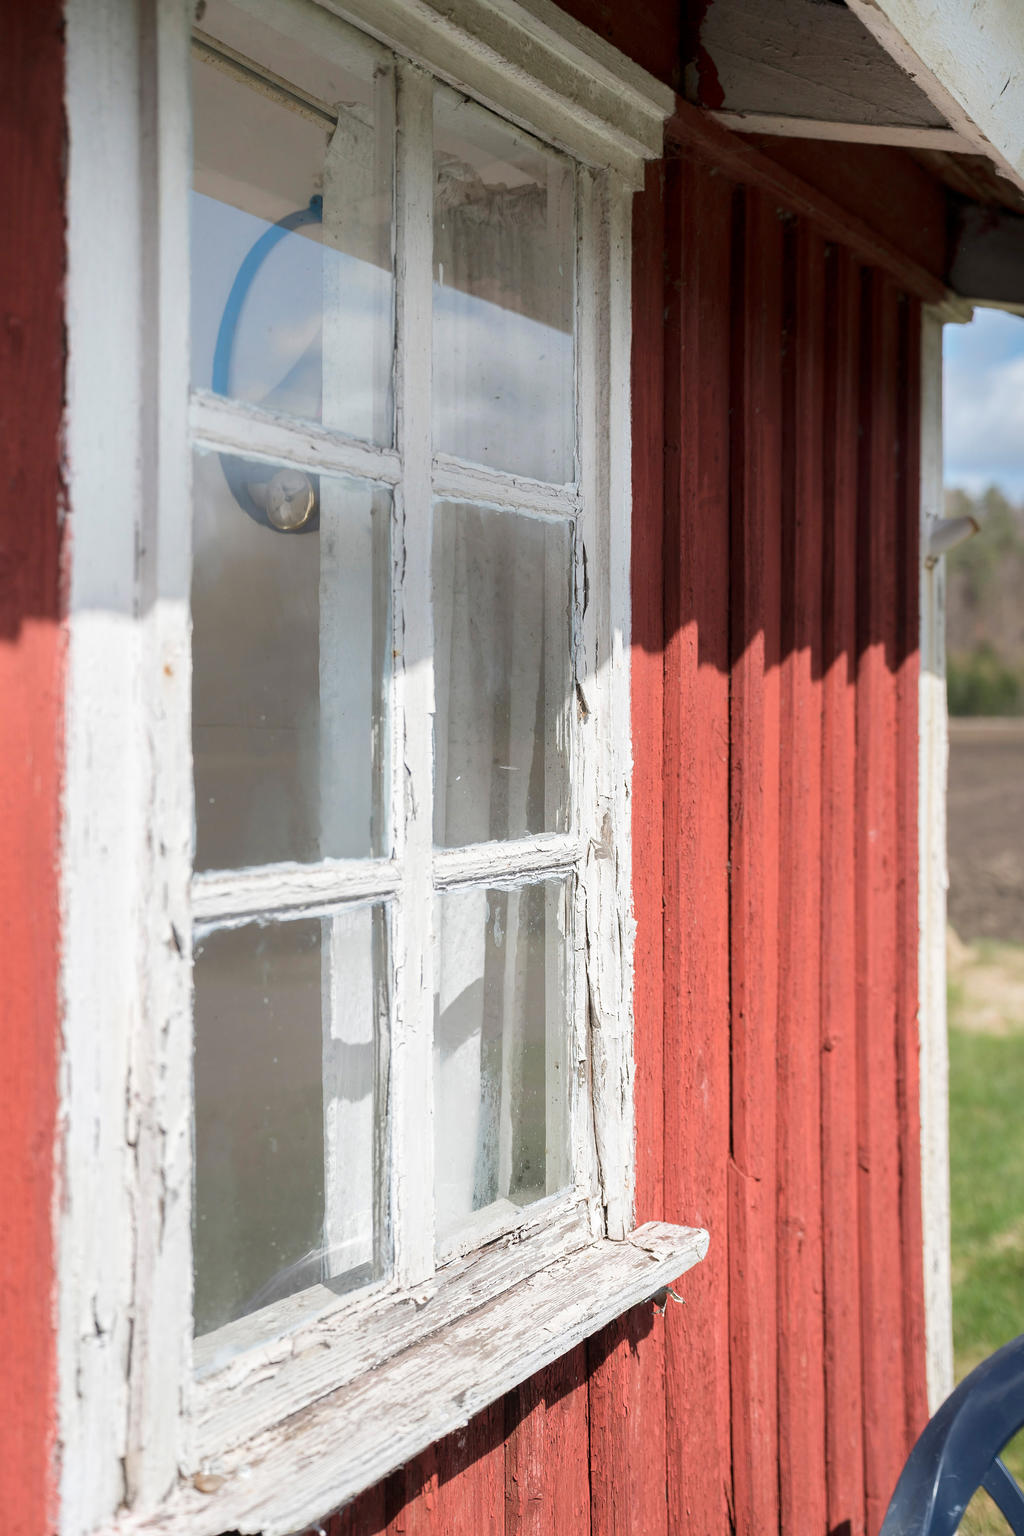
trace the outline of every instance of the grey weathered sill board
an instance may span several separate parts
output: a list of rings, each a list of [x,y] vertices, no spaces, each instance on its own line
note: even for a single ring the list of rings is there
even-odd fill
[[[166,1536],[216,1536],[224,1530],[285,1536],[334,1510],[445,1435],[467,1423],[478,1412],[636,1304],[649,1299],[702,1259],[710,1242],[706,1231],[649,1222],[620,1243],[602,1239],[548,1265],[482,1306],[447,1323],[437,1331],[227,1454],[193,1482],[181,1484],[161,1511],[121,1519],[118,1531]]]

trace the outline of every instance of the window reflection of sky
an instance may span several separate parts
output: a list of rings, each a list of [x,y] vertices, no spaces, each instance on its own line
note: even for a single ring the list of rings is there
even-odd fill
[[[441,452],[557,482],[572,480],[573,336],[483,299],[435,283],[435,440]],[[231,393],[238,398],[316,421],[322,414],[322,307],[326,265],[336,266],[330,286],[343,310],[332,328],[339,340],[332,425],[356,437],[373,437],[375,341],[390,319],[391,275],[371,263],[322,246],[315,229],[286,235],[262,265],[246,297],[234,338]],[[192,200],[193,295],[192,300],[192,371],[195,387],[210,388],[217,333],[234,278],[251,247],[271,225],[259,217],[197,192]]]
[[[434,442],[441,451],[475,462],[556,483],[574,480],[573,443],[573,335],[452,287],[434,284]]]
[[[336,297],[331,329],[337,340],[330,384],[331,425],[359,438],[374,437],[375,348],[382,330],[390,327],[391,275],[371,263],[323,246],[316,228],[288,234],[272,250],[254,278],[239,318],[233,345],[231,392],[234,397],[309,419],[321,420],[323,391],[322,314],[325,280]],[[248,252],[270,226],[267,221],[197,191],[192,199],[192,374],[195,387],[211,388],[213,357],[220,323],[233,281]]]

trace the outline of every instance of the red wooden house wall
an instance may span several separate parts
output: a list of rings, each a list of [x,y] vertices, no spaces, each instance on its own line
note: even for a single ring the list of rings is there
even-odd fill
[[[880,210],[862,175],[821,194],[813,155],[767,159],[682,111],[635,207],[633,654],[638,1216],[707,1225],[713,1246],[664,1319],[638,1308],[325,1523],[330,1536],[517,1536],[533,1533],[656,1536],[851,1536],[875,1531],[904,1454],[925,1415],[916,1057],[917,355],[919,300],[939,293],[897,193]],[[59,465],[63,243],[60,3],[13,8],[6,20],[0,195],[14,225],[35,231],[30,252],[0,241],[0,696],[6,748],[0,756],[0,974],[2,1079],[0,1253],[9,1412],[0,1416],[0,1507],[12,1536],[51,1530],[54,1487],[51,1184],[58,1023],[56,878],[61,727]],[[675,6],[576,0],[568,9],[673,84],[687,43]]]

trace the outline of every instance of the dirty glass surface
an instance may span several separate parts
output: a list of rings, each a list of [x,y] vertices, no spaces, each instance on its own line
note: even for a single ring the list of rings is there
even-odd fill
[[[434,287],[434,442],[438,450],[490,467],[560,484],[575,480],[574,391],[574,176],[571,162],[455,92],[439,87],[435,99]]]
[[[556,878],[513,889],[496,888],[449,891],[437,897],[435,913],[436,974],[434,1055],[436,1239],[440,1254],[461,1239],[483,1236],[489,1226],[512,1219],[521,1207],[569,1185],[568,1011],[565,957],[566,881]]]
[[[307,18],[308,42],[277,32],[244,3],[208,0],[193,42],[192,385],[331,426],[356,437],[387,445],[392,439],[391,361],[393,328],[392,226],[393,88],[389,56],[335,18]]]
[[[568,520],[535,518],[458,503],[439,503],[434,510],[433,583],[435,646],[435,844],[444,847],[567,829],[569,817],[570,621],[572,530]]]
[[[389,493],[366,483],[200,450],[194,459],[193,654],[193,746],[195,779],[196,869],[204,870],[377,854],[384,844],[385,690],[389,660]]]
[[[374,1192],[382,1162],[380,1116],[384,1070],[381,1049],[384,930],[381,908],[361,908],[323,917],[222,929],[198,937],[195,947],[195,1179],[193,1229],[196,1336],[203,1335],[319,1283],[344,1291],[372,1279],[384,1262]]]

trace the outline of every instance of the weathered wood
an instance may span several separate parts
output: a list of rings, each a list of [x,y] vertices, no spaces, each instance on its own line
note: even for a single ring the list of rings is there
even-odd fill
[[[716,1235],[705,1266],[686,1283],[686,1307],[670,1307],[665,1318],[669,1530],[676,1536],[728,1530],[731,1477],[729,1373],[729,1236],[727,1177],[729,1153],[729,577],[730,265],[734,189],[704,163],[690,156],[667,163],[665,445],[664,868],[664,1168],[665,1210],[691,1210]]]
[[[190,427],[196,441],[240,454],[285,457],[291,462],[341,474],[347,474],[393,484],[401,478],[401,462],[397,452],[346,438],[327,427],[303,421],[249,402],[232,400],[200,390],[193,392],[190,403]]]
[[[636,924],[634,1018],[636,1157],[636,1220],[656,1219],[664,1210],[663,868],[665,837],[663,796],[665,749],[664,734],[664,405],[665,167],[659,164],[648,167],[644,192],[635,199],[633,227],[632,461],[631,662],[633,901]]]
[[[632,400],[633,536],[631,574],[633,629],[631,659],[633,758],[633,898],[636,922],[634,1029],[637,1216],[641,1221],[664,1210],[663,1162],[664,1094],[662,895],[663,841],[663,476],[662,472],[664,232],[663,169],[649,166],[643,195],[634,201]],[[593,1530],[602,1533],[641,1528],[655,1536],[666,1527],[664,1327],[640,1327],[636,1316],[618,1320],[589,1345],[590,1449]]]
[[[461,1428],[430,1447],[387,1482],[386,1493],[390,1516],[386,1528],[387,1536],[465,1536],[499,1536],[503,1529],[503,1405],[499,1402],[490,1406]]]
[[[723,110],[714,113],[715,120],[732,131],[772,137],[792,138],[819,143],[837,143],[895,147],[957,154],[969,150],[972,146],[953,130],[947,127],[912,127],[885,124],[871,125],[768,113]]]
[[[827,329],[823,443],[825,471],[823,617],[821,946],[821,1138],[822,1156],[825,1410],[828,1529],[864,1536],[864,1498],[858,1211],[857,1029],[855,926],[856,651],[857,647],[857,496],[860,326],[860,272],[849,252],[837,247],[829,252],[827,302],[831,323]]]
[[[218,1536],[224,1529],[279,1536],[356,1496],[383,1476],[461,1428],[505,1394],[631,1308],[649,1298],[704,1257],[708,1233],[650,1222],[621,1242],[602,1241],[555,1263],[353,1380],[218,1458],[214,1487],[181,1483],[157,1515],[125,1519],[123,1530],[165,1536]],[[504,1470],[498,1476],[504,1499]]]
[[[355,1501],[337,1514],[312,1529],[308,1536],[378,1536],[387,1529],[386,1492],[387,1484],[382,1482],[358,1497]]]
[[[776,1458],[764,1449],[778,1446],[776,1165],[777,1127],[775,1096],[778,1003],[779,787],[779,664],[781,501],[782,225],[774,205],[762,192],[748,192],[735,246],[734,293],[743,320],[734,342],[732,504],[732,637],[730,833],[732,961],[731,1030],[732,1149],[729,1168],[730,1318],[734,1514],[737,1536],[751,1536],[776,1527],[780,1496]]]
[[[898,718],[897,843],[895,851],[899,981],[896,1066],[898,1095],[900,1176],[899,1191],[902,1250],[903,1345],[906,1388],[905,1448],[908,1452],[928,1420],[924,1288],[924,1247],[921,1175],[922,1155],[918,1006],[918,960],[920,929],[918,900],[920,608],[921,307],[915,300],[905,300],[900,307],[898,385],[900,457],[897,514],[900,591],[898,608],[897,705]]]
[[[905,1454],[905,1375],[899,1193],[899,1122],[896,1075],[900,953],[896,886],[898,850],[898,720],[896,679],[901,641],[899,615],[903,605],[897,524],[899,519],[898,306],[896,290],[878,273],[864,276],[862,327],[860,504],[859,508],[857,734],[857,968],[861,1293],[861,1321],[864,1380],[865,1485],[868,1529],[878,1528]]]
[[[703,9],[699,45],[711,58],[721,95],[711,103],[700,100],[695,67],[687,71],[687,98],[722,109],[888,127],[946,127],[945,117],[846,6],[822,5],[815,0],[776,0],[767,7],[758,0],[716,0]]]
[[[823,1362],[820,1043],[819,1028],[821,949],[821,841],[823,464],[826,308],[825,303],[825,248],[820,236],[802,221],[788,227],[785,248],[785,322],[781,624],[779,886],[779,1001],[777,1066],[778,1166],[779,1491],[781,1530],[814,1532],[826,1529],[824,1366]]]
[[[1017,7],[1008,7],[999,0],[976,0],[967,10],[956,0],[934,0],[924,8],[915,0],[848,0],[849,8],[873,34],[901,68],[911,73],[951,126],[987,153],[1018,186],[1024,187],[1024,16]]]
[[[514,1235],[493,1241],[484,1252],[447,1265],[441,1274],[416,1289],[414,1298],[394,1285],[381,1295],[339,1296],[319,1285],[274,1304],[272,1336],[269,1341],[266,1315],[257,1326],[244,1317],[196,1342],[195,1439],[199,1456],[215,1456],[222,1447],[235,1445],[295,1413],[324,1394],[379,1366],[384,1358],[416,1345],[454,1319],[492,1301],[522,1278],[589,1244],[589,1215],[584,1205],[567,1200],[562,1208],[530,1221]]]
[[[587,1352],[584,1344],[569,1352],[509,1394],[506,1399],[505,1480],[505,1536],[550,1536],[550,1532],[573,1532],[585,1536],[590,1530],[590,1462],[588,1410]]]
[[[174,0],[127,6],[114,0],[69,0],[66,11],[67,184],[61,201],[67,230],[65,464],[70,555],[67,574],[65,778],[60,847],[62,1007],[58,1165],[62,1187],[52,1215],[59,1224],[60,1483],[65,1532],[92,1531],[127,1500],[156,1501],[173,1479],[183,1450],[182,1417],[190,1390],[191,1213],[191,943],[188,893],[192,823],[189,709],[190,458],[187,439],[188,291],[187,16]]]
[[[657,1397],[663,1396],[663,1322],[649,1302],[617,1318],[588,1343],[587,1352],[590,1393],[590,1467],[591,1523],[594,1536],[630,1536],[637,1531],[659,1536],[667,1530],[664,1414]],[[647,1391],[653,1386],[654,1398],[648,1402]]]
[[[928,302],[940,302],[946,295],[946,283],[894,240],[891,235],[840,204],[826,192],[814,188],[779,161],[710,119],[708,115],[681,101],[674,115],[665,125],[668,145],[688,148],[703,154],[718,172],[742,184],[760,189],[790,213],[808,217],[827,239],[839,241],[852,250],[862,260],[880,267],[906,288]],[[836,151],[826,145],[826,152],[835,159]],[[790,141],[778,140],[781,147]]]

